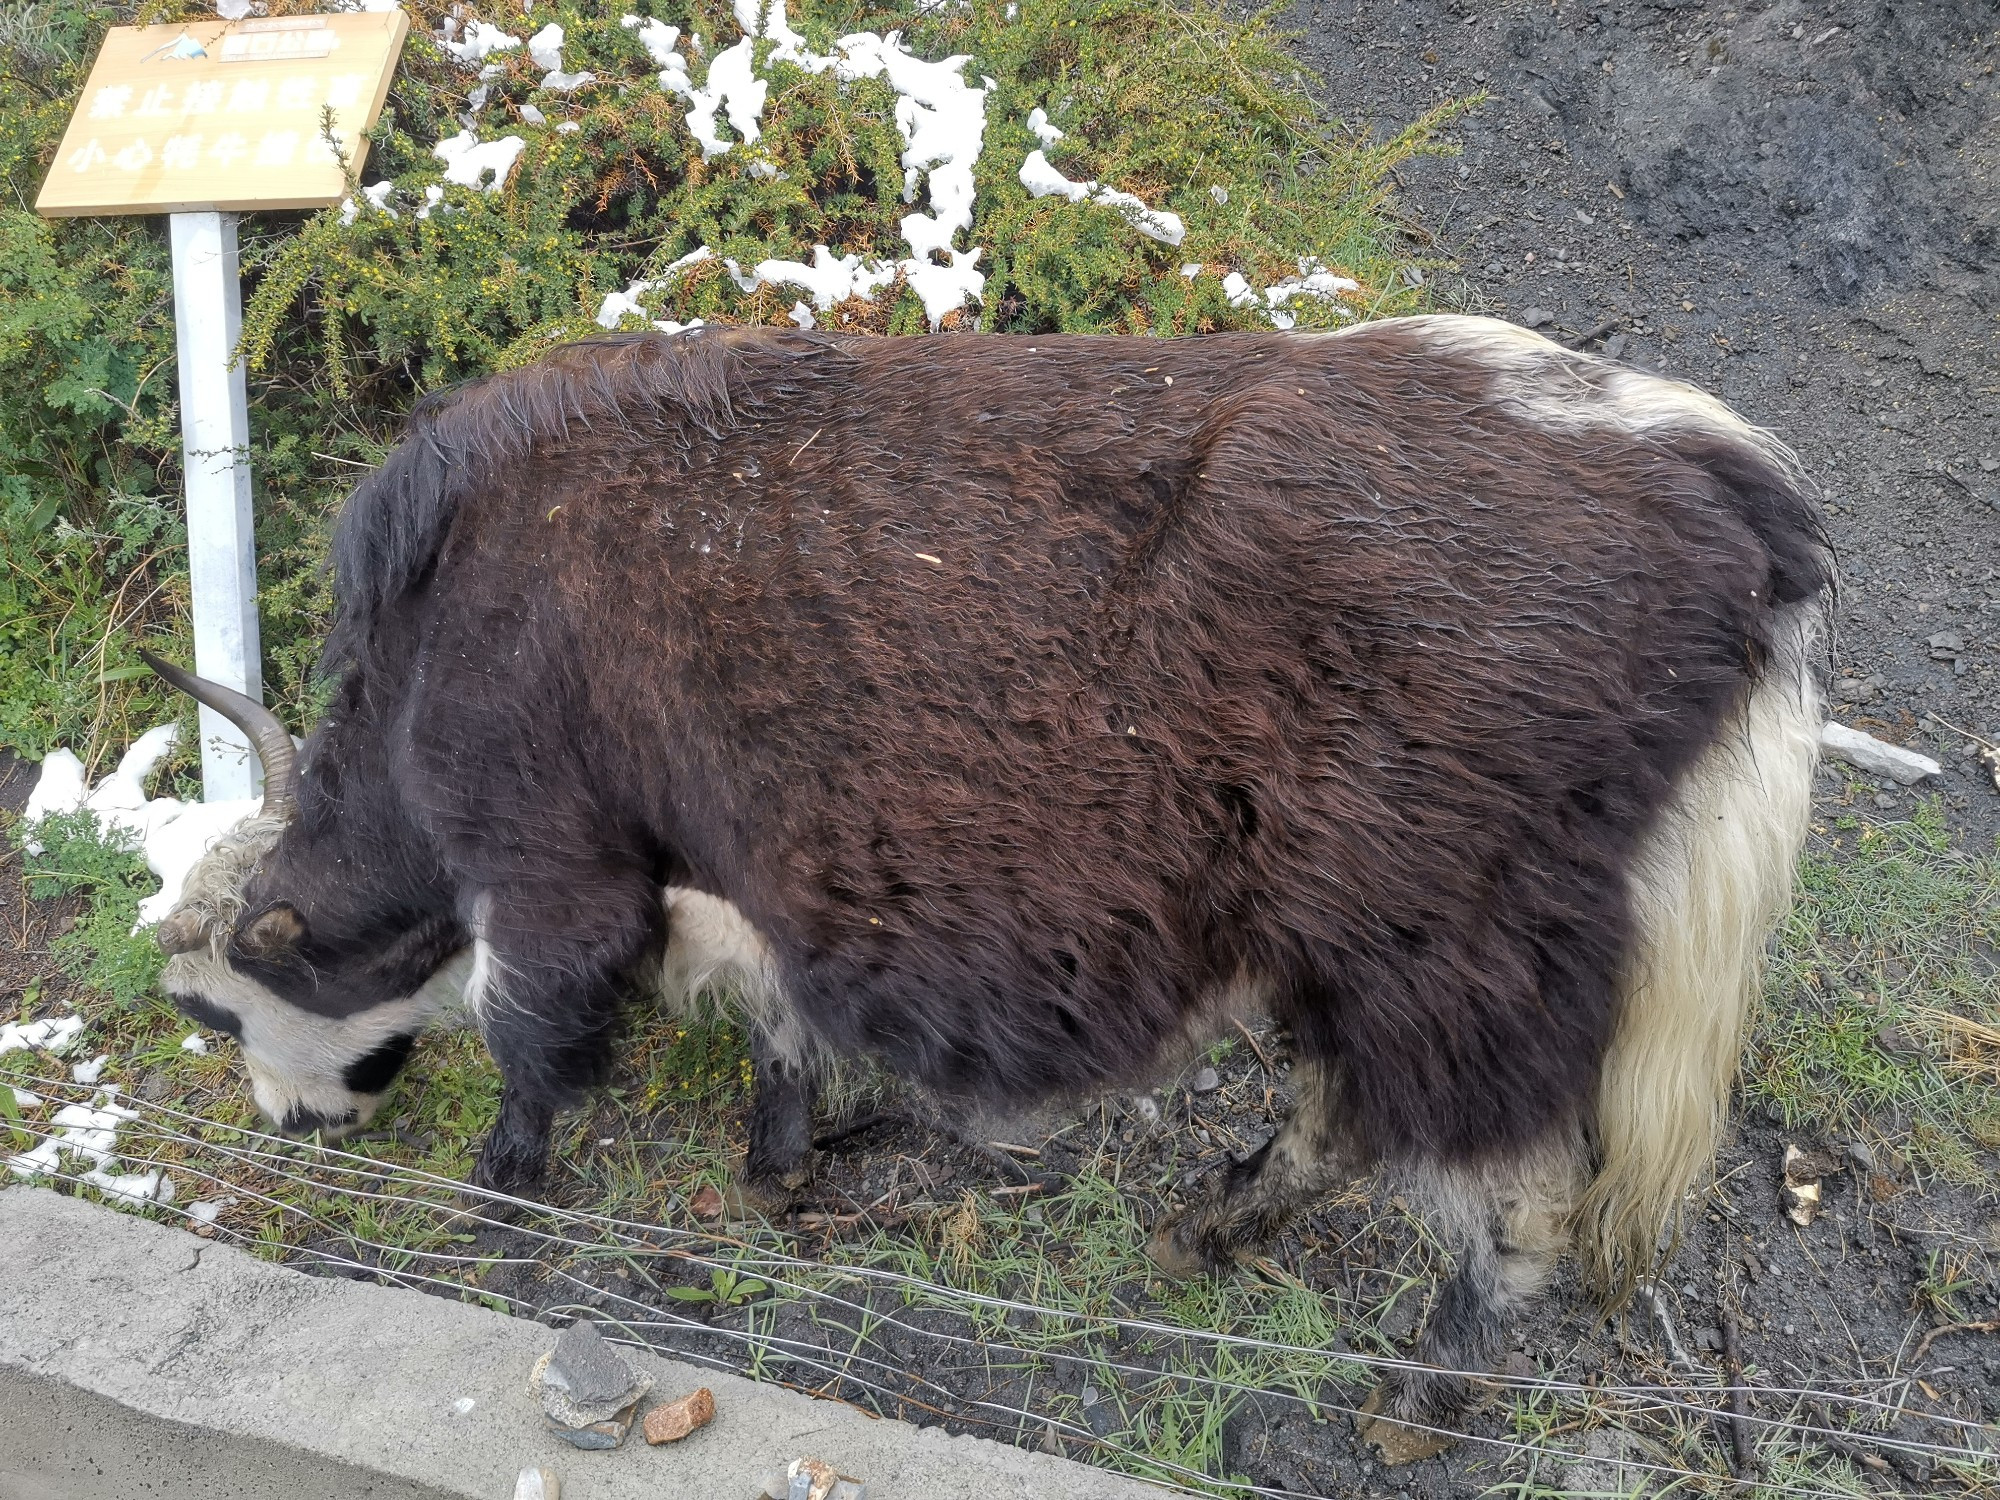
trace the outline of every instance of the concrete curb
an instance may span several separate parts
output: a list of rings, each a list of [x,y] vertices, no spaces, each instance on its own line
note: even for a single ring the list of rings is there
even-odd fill
[[[376,1500],[506,1500],[521,1467],[543,1464],[561,1474],[565,1500],[749,1500],[765,1475],[806,1454],[867,1482],[870,1500],[1158,1500],[1160,1489],[1067,1460],[864,1415],[856,1409],[633,1351],[620,1351],[655,1375],[658,1398],[709,1386],[718,1404],[714,1423],[683,1443],[649,1450],[636,1433],[616,1452],[582,1452],[546,1434],[525,1383],[532,1362],[555,1341],[548,1327],[419,1292],[306,1275],[171,1227],[39,1188],[0,1190],[0,1409],[8,1413],[0,1446],[0,1500],[122,1500],[128,1496],[272,1497],[369,1496]]]

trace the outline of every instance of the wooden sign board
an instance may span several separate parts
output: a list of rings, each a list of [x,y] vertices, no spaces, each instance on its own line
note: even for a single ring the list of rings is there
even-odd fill
[[[339,153],[359,172],[409,24],[402,10],[111,28],[36,203],[39,212],[49,216],[324,207],[348,192]],[[333,116],[331,141],[322,124],[329,107]]]

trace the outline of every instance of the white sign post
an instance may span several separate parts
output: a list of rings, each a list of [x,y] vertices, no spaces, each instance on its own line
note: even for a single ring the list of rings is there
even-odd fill
[[[262,683],[245,372],[234,356],[241,325],[237,214],[211,211],[170,214],[192,614],[196,673],[262,701]],[[257,796],[262,771],[243,733],[211,708],[200,708],[204,800],[212,802]]]
[[[317,208],[339,202],[366,158],[369,130],[380,114],[409,21],[400,11],[203,20],[109,30],[36,203],[48,216],[164,212],[170,215],[196,673],[259,700],[262,691],[245,374],[234,355],[242,324],[236,210]],[[204,795],[209,802],[254,797],[262,769],[239,731],[205,706],[201,711]]]

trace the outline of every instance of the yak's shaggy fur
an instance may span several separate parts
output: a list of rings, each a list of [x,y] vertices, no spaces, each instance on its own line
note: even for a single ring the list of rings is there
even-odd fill
[[[421,403],[406,442],[352,497],[337,531],[336,703],[306,750],[298,817],[251,883],[248,908],[301,914],[297,952],[232,955],[287,999],[329,1017],[375,1005],[393,931],[429,962],[477,937],[483,1024],[509,1083],[488,1177],[533,1171],[552,1110],[602,1069],[621,982],[658,960],[677,921],[762,984],[764,1067],[788,1042],[872,1059],[943,1094],[1004,1103],[1129,1079],[1227,994],[1260,996],[1312,1071],[1315,1118],[1240,1170],[1227,1211],[1182,1226],[1180,1250],[1213,1261],[1319,1179],[1311,1162],[1397,1160],[1549,1217],[1583,1193],[1595,1259],[1613,1279],[1642,1266],[1712,1141],[1761,956],[1802,831],[1819,701],[1811,656],[1830,562],[1806,487],[1788,453],[1704,395],[1479,319],[1412,319],[1322,337],[857,339],[748,329],[602,339]],[[1494,1210],[1482,1309],[1538,1276],[1506,1243],[1550,1240]],[[361,932],[377,972],[356,977]]]

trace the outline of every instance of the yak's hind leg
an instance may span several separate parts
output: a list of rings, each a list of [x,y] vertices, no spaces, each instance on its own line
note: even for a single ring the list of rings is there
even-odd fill
[[[1363,1409],[1360,1431],[1390,1465],[1430,1456],[1450,1445],[1455,1431],[1486,1396],[1484,1382],[1502,1348],[1516,1310],[1543,1288],[1568,1237],[1568,1217],[1583,1186],[1585,1157],[1580,1141],[1569,1131],[1517,1155],[1471,1168],[1427,1167],[1418,1175],[1434,1224],[1450,1245],[1456,1261],[1412,1354],[1425,1367],[1395,1371],[1382,1382]]]
[[[1254,1154],[1230,1166],[1219,1188],[1205,1200],[1163,1221],[1146,1249],[1151,1260],[1166,1275],[1178,1277],[1223,1271],[1263,1249],[1292,1217],[1367,1167],[1359,1144],[1337,1115],[1334,1089],[1323,1065],[1302,1058],[1294,1065],[1295,1107],[1283,1125]]]

